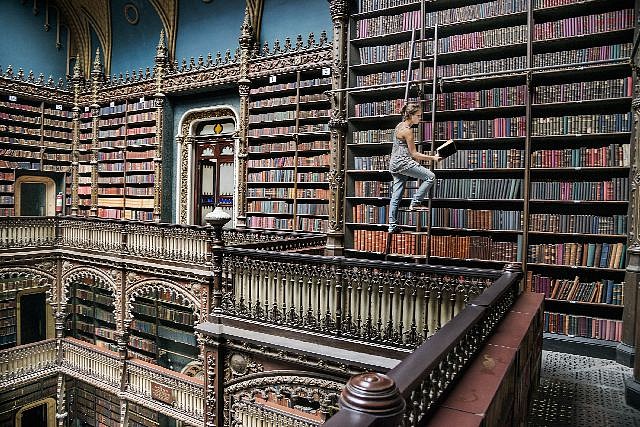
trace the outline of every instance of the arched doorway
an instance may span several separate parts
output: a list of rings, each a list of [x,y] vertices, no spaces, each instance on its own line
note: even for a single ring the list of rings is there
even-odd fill
[[[180,132],[177,136],[178,150],[180,158],[179,165],[179,178],[176,191],[179,196],[176,222],[186,224],[204,224],[205,215],[219,205],[235,219],[236,182],[235,157],[237,142],[237,114],[231,107],[223,106],[191,110],[184,114],[180,122]],[[233,221],[226,226],[233,227]]]

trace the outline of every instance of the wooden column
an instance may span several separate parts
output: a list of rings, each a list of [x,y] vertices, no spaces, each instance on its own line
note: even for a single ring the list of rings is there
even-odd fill
[[[329,122],[330,136],[329,204],[329,219],[325,254],[331,256],[342,256],[344,251],[344,225],[345,171],[345,157],[347,123],[346,118],[346,94],[340,90],[346,87],[347,75],[347,27],[349,4],[346,0],[329,0],[329,6],[333,24],[332,64],[331,71],[332,76],[331,109],[331,118]]]
[[[79,199],[78,194],[79,172],[79,153],[78,153],[80,133],[80,110],[78,103],[83,78],[81,72],[79,58],[76,58],[72,80],[74,95],[74,105],[72,110],[73,124],[72,147],[71,180],[71,215],[78,215],[78,209]]]
[[[162,210],[162,153],[164,133],[163,129],[164,119],[164,109],[166,98],[162,88],[164,75],[167,65],[167,50],[165,46],[164,36],[164,30],[161,30],[159,42],[157,48],[155,60],[154,72],[156,80],[156,92],[154,95],[154,104],[156,111],[156,128],[154,165],[154,200],[153,221],[160,221]]]
[[[246,191],[247,185],[247,160],[248,152],[247,148],[248,144],[247,137],[249,121],[249,97],[250,81],[248,77],[250,50],[252,44],[255,39],[252,26],[249,8],[246,7],[244,19],[241,29],[241,34],[239,38],[240,52],[240,78],[238,82],[240,103],[239,109],[238,139],[237,158],[238,177],[237,184],[237,199],[236,203],[237,209],[236,228],[244,228],[247,226],[246,216],[247,206]]]
[[[104,79],[104,75],[102,71],[102,64],[100,58],[100,51],[98,48],[91,73],[92,85],[92,103],[90,107],[92,115],[92,128],[93,132],[92,139],[91,166],[91,201],[90,216],[97,216],[98,192],[98,174],[97,170],[99,141],[98,140],[98,126],[100,106],[97,103],[97,94],[100,86]]]

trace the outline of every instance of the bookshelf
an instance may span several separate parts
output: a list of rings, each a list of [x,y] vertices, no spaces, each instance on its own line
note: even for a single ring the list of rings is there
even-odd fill
[[[154,101],[142,98],[113,101],[98,107],[95,121],[90,107],[85,107],[80,117],[79,148],[79,182],[78,186],[79,214],[89,215],[93,203],[92,196],[92,174],[96,174],[97,193],[95,203],[97,207],[97,217],[148,221],[153,220],[154,201],[155,169],[154,159],[158,156],[158,139],[156,126],[157,112]]]
[[[15,215],[15,199],[14,182],[19,175],[43,171],[66,174],[70,171],[72,130],[71,106],[47,102],[21,96],[0,92],[0,214],[6,216]]]
[[[116,327],[114,312],[115,306],[115,301],[112,291],[105,286],[102,282],[91,277],[86,277],[72,282],[70,287],[71,297],[71,304],[70,311],[72,315],[67,326],[73,337],[112,351],[117,352]]]
[[[132,305],[132,315],[134,319],[131,324],[128,347],[130,356],[139,359],[158,364],[164,367],[179,372],[188,364],[198,359],[199,352],[194,331],[195,316],[192,309],[186,305],[172,293],[165,291],[152,291],[141,296],[137,296]]]
[[[323,92],[332,88],[328,70],[319,69],[267,76],[263,79],[256,79],[250,91],[249,110],[249,152],[248,163],[247,216],[249,227],[310,232],[323,232],[327,230],[328,214],[329,132],[328,127],[330,104]]]
[[[399,212],[403,233],[391,236],[391,258],[423,262],[497,268],[507,262],[521,262],[527,276],[526,290],[544,292],[547,298],[545,332],[599,342],[620,340],[626,243],[629,183],[632,79],[628,63],[633,35],[634,1],[573,0],[467,1],[440,2],[360,0],[349,24],[349,47],[346,236],[347,254],[384,257],[391,176],[387,171],[394,127],[398,122],[408,72],[414,83],[408,98],[423,102],[423,124],[415,133],[421,151],[432,151],[449,139],[455,140],[459,152],[435,165],[436,180],[428,213]],[[416,28],[422,44],[411,71],[407,59],[411,28]],[[409,180],[400,208],[407,205],[417,185]]]
[[[116,427],[120,425],[120,401],[118,397],[87,383],[74,379],[69,381],[67,388],[71,389],[69,400],[69,415],[71,420],[75,420],[81,425],[97,426]]]

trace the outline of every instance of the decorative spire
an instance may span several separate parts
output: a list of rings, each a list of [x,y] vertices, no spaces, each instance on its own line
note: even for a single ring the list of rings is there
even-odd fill
[[[159,40],[156,51],[156,56],[155,58],[156,62],[165,62],[167,58],[167,50],[165,42],[165,36],[164,29],[161,29]]]
[[[239,42],[240,46],[248,48],[250,46],[253,35],[253,29],[251,24],[249,8],[245,6],[245,10],[244,19],[241,28],[241,34],[239,38]]]
[[[100,49],[99,47],[96,51],[95,60],[94,58],[93,67],[91,73],[92,77],[95,77],[100,78],[103,74],[102,67],[102,63],[100,57]]]
[[[79,81],[82,77],[82,75],[80,63],[80,59],[81,58],[77,57],[74,65],[73,72],[72,80],[75,81]]]

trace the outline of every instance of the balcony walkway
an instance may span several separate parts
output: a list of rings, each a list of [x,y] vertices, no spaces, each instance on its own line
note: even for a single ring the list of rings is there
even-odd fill
[[[626,405],[624,395],[624,377],[632,377],[632,369],[619,364],[614,361],[550,351],[543,351],[540,386],[530,411],[528,423],[528,427],[573,427],[640,427],[640,412]]]

